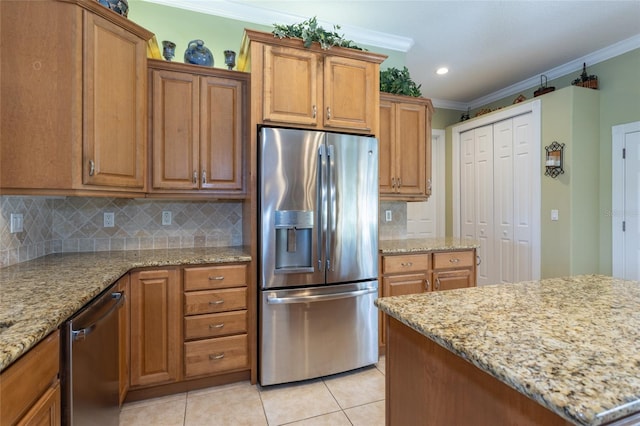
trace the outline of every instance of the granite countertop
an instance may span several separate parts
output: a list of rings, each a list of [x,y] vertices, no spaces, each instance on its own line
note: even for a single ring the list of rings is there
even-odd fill
[[[376,305],[383,311],[566,419],[576,424],[597,425],[613,421],[640,410],[640,283],[596,275],[584,275],[567,278],[547,279],[539,281],[497,285],[377,299]]]
[[[247,261],[251,260],[248,249],[241,247],[226,247],[222,248],[208,248],[174,249],[55,254],[0,269],[0,372],[45,337],[96,296],[130,270],[135,268],[177,265],[191,265]]]
[[[448,237],[442,238],[429,238],[407,239],[379,240],[379,250],[382,255],[392,254],[400,254],[418,252],[441,251],[467,250],[479,247],[479,243],[473,240]]]

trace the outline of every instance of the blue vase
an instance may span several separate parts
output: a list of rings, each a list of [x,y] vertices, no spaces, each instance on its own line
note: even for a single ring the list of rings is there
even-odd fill
[[[204,42],[201,40],[194,40],[188,43],[188,47],[184,55],[184,62],[189,64],[193,64],[206,66],[213,67],[214,61],[213,56],[211,52],[208,48],[204,46]]]

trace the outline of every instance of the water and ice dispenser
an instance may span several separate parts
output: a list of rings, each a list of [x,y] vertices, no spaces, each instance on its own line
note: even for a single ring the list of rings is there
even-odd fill
[[[313,271],[312,256],[312,245],[313,241],[312,236],[314,220],[313,215],[313,211],[297,210],[280,210],[275,212],[276,244],[276,256],[275,273],[290,273],[309,272]]]

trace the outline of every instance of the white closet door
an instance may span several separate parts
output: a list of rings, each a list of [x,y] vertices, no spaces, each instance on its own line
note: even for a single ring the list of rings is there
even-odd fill
[[[624,279],[640,280],[640,229],[638,215],[640,208],[640,132],[634,132],[625,134],[625,141],[626,159],[624,167],[624,221],[625,225],[624,240]]]
[[[476,238],[480,245],[478,252],[482,262],[478,268],[477,280],[479,285],[491,284],[495,283],[494,278],[495,264],[494,241],[494,205],[493,201],[494,197],[493,126],[486,126],[475,130],[475,183],[475,218]]]
[[[513,218],[514,228],[513,244],[514,260],[513,282],[535,279],[533,273],[533,262],[534,252],[533,233],[535,226],[533,217],[534,209],[537,204],[534,198],[534,179],[540,176],[539,170],[536,166],[533,121],[532,113],[513,118],[513,159],[514,167],[513,172],[514,194],[514,214]]]
[[[494,124],[494,219],[495,227],[494,240],[493,273],[491,277],[491,283],[500,283],[513,282],[514,247],[514,174],[513,141],[513,119],[508,119]]]
[[[476,239],[475,202],[475,130],[471,130],[461,134],[460,150],[461,154],[460,180],[461,184],[460,216],[461,220],[461,230],[460,237],[465,238]]]

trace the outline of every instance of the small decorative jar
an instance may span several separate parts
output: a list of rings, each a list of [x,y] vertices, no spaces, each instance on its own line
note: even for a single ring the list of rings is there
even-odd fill
[[[162,41],[163,49],[163,56],[167,61],[171,61],[171,60],[175,55],[175,50],[176,44],[170,41],[164,40],[166,41]]]
[[[208,48],[204,46],[204,42],[201,40],[192,40],[188,45],[188,47],[184,55],[184,62],[189,64],[193,64],[206,66],[213,67],[214,61],[213,56],[211,52]]]
[[[235,60],[236,56],[236,52],[231,50],[226,50],[224,51],[225,59],[225,63],[230,71],[231,71],[236,64]]]

